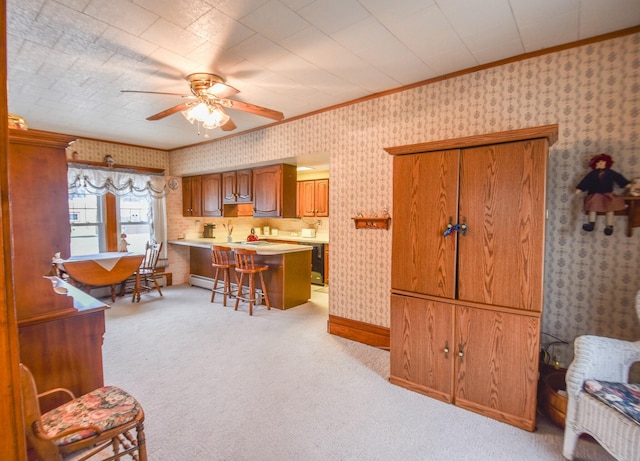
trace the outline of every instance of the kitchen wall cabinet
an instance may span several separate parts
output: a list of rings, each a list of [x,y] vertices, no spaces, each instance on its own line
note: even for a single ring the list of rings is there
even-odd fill
[[[298,181],[297,186],[297,213],[298,217],[329,217],[329,179],[318,179],[320,180]]]
[[[219,173],[202,175],[201,179],[202,195],[202,216],[207,217],[219,217],[223,216],[222,205],[222,175]]]
[[[182,180],[183,216],[188,217],[197,217],[202,216],[202,176],[192,176],[190,177],[183,177]]]
[[[249,203],[253,202],[252,178],[253,174],[251,169],[246,169],[242,170],[232,171],[222,173],[222,198],[224,204]]]
[[[296,217],[296,199],[297,175],[296,166],[283,164],[262,167],[253,169],[253,187],[254,209],[253,213],[254,217],[269,217],[292,218]]]
[[[394,209],[408,212],[395,214],[392,242],[392,291],[390,337],[391,343],[391,382],[528,430],[534,430],[543,277],[546,171],[549,146],[557,139],[557,125],[541,127],[386,149],[394,158],[393,185]]]
[[[103,385],[102,345],[105,328],[104,311],[108,306],[70,286],[66,294],[54,293],[52,281],[44,277],[52,274],[52,258],[57,251],[64,260],[70,256],[70,228],[68,202],[67,167],[65,148],[76,138],[33,130],[10,130],[8,160],[9,203],[11,250],[12,290],[18,328],[20,359],[32,372],[39,388],[45,390],[64,386],[79,396]],[[41,403],[43,412],[63,402],[54,398]]]

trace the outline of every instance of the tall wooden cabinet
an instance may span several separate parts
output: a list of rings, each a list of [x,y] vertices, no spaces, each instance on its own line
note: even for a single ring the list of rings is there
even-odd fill
[[[534,430],[542,300],[547,150],[557,138],[557,125],[546,126],[386,149],[394,158],[394,220],[392,244],[391,347],[390,382],[528,430]]]
[[[43,132],[10,130],[8,161],[10,230],[11,244],[12,281],[19,335],[20,360],[31,369],[39,389],[45,390],[63,386],[80,395],[103,385],[102,354],[102,342],[105,329],[104,310],[107,306],[78,291],[70,290],[69,295],[55,293],[51,279],[44,278],[51,273],[53,255],[58,252],[62,258],[70,257],[70,228],[68,202],[67,169],[65,149],[74,138]],[[61,400],[52,399],[41,403],[43,410],[56,406]]]
[[[296,218],[296,196],[297,174],[296,166],[284,164],[253,168],[253,179],[254,217],[269,217],[292,218]]]

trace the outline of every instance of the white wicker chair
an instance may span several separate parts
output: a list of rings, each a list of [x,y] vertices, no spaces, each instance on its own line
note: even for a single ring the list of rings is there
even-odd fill
[[[640,341],[632,342],[617,339],[585,335],[575,339],[575,357],[566,374],[568,405],[565,425],[563,455],[569,460],[573,459],[579,436],[584,433],[591,435],[613,456],[620,461],[640,461],[640,424],[605,404],[583,391],[583,384],[586,379],[624,383],[628,383],[629,369],[634,362],[640,361]],[[640,290],[636,296],[636,310],[640,319]]]

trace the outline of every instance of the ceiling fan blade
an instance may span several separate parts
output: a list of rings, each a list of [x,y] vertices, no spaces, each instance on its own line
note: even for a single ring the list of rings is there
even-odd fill
[[[222,99],[217,101],[218,103],[227,108],[235,109],[273,119],[278,121],[282,120],[284,116],[282,112],[277,111],[248,103],[235,100],[227,99]]]
[[[226,98],[235,94],[239,93],[239,90],[225,83],[220,82],[214,83],[211,87],[206,90],[206,93],[215,97],[220,98]]]
[[[165,110],[149,117],[145,120],[155,121],[166,117],[175,113],[180,112],[188,108],[193,105],[193,102],[185,102]]]
[[[167,95],[171,95],[180,96],[186,98],[191,98],[191,99],[195,98],[195,96],[187,94],[181,93],[159,92],[150,91],[130,90],[121,90],[121,92],[126,93],[139,93],[154,94]]]
[[[237,127],[231,118],[225,124],[221,126],[221,129],[224,131],[231,131],[237,128]]]

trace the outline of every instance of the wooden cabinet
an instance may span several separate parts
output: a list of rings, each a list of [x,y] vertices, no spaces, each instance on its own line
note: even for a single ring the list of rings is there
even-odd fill
[[[298,217],[329,217],[329,179],[318,179],[320,180],[298,181],[297,186],[297,213]]]
[[[548,148],[557,138],[557,125],[387,149],[394,157],[394,209],[408,212],[395,214],[392,245],[391,378],[392,382],[528,430],[534,430],[540,322],[542,303],[545,208],[545,183]]]
[[[202,216],[207,217],[220,217],[223,215],[222,208],[222,176],[219,172],[214,174],[209,174],[201,176],[202,192]]]
[[[20,359],[32,372],[40,390],[65,387],[80,395],[103,385],[102,355],[101,351],[105,326],[103,310],[108,307],[76,289],[69,288],[68,295],[55,293],[51,279],[44,278],[52,271],[52,258],[58,251],[63,259],[70,256],[70,229],[68,203],[67,167],[65,149],[74,138],[32,130],[24,131],[10,131],[8,161],[10,233],[11,241],[12,292],[18,326]],[[44,412],[62,401],[51,400],[41,403]]]
[[[200,176],[182,177],[183,210],[183,216],[187,217],[191,216],[196,217],[202,216],[202,177]]]
[[[253,169],[253,179],[254,217],[271,217],[292,218],[296,217],[296,201],[297,171],[294,165],[281,164],[262,167]]]
[[[246,169],[242,170],[232,171],[222,173],[222,199],[224,204],[248,203],[252,203],[253,199],[253,195],[252,184],[253,174],[251,169]]]

